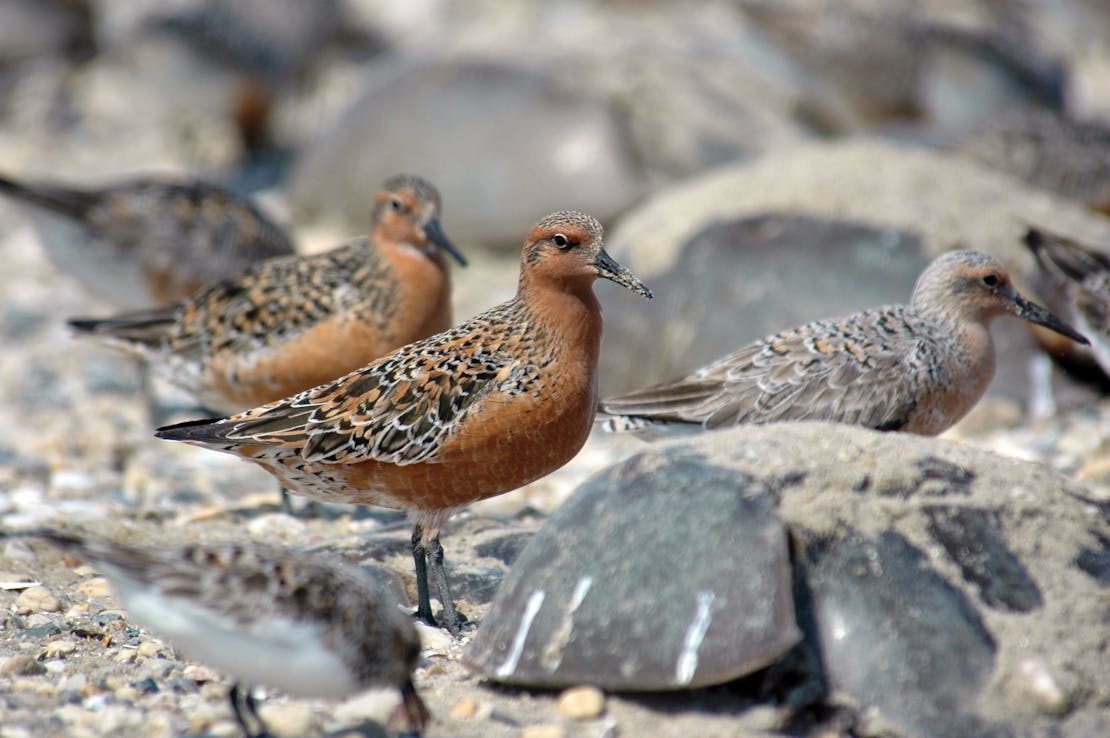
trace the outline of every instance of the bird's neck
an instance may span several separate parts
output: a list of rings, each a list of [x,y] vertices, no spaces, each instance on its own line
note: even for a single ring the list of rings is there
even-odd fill
[[[396,304],[392,306],[402,314],[409,316],[409,322],[414,325],[422,319],[427,326],[417,332],[432,333],[443,330],[451,324],[450,284],[450,271],[441,253],[428,254],[406,243],[390,242],[379,247],[381,263],[399,289],[392,299]]]
[[[572,347],[584,352],[583,358],[591,367],[596,367],[602,331],[601,307],[593,291],[594,277],[574,277],[565,279],[522,280],[518,290],[518,299],[527,305],[532,317],[547,333],[558,336],[564,348]]]

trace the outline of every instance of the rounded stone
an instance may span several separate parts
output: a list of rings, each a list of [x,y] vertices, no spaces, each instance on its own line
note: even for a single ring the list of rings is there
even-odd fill
[[[57,612],[63,609],[63,605],[60,599],[43,586],[33,586],[23,591],[17,598],[15,604],[15,610],[17,614],[24,615],[40,612]]]
[[[451,708],[449,715],[450,719],[461,720],[466,720],[474,718],[478,713],[479,705],[478,701],[473,698],[468,697],[458,701]]]
[[[166,647],[162,644],[158,642],[150,640],[145,640],[138,645],[137,652],[140,657],[154,659],[164,655],[167,651]]]
[[[561,714],[571,719],[582,720],[592,719],[600,716],[605,711],[605,694],[599,689],[592,686],[585,685],[569,688],[561,693],[557,701],[557,707]]]
[[[551,687],[591,684],[610,690],[657,690],[693,688],[730,680],[771,663],[801,639],[794,617],[790,567],[784,530],[772,512],[767,486],[751,484],[751,478],[685,460],[661,467],[650,455],[642,454],[601,472],[582,485],[530,540],[514,564],[463,657],[465,665],[487,678],[504,683]]]
[[[78,646],[77,642],[69,639],[59,639],[47,643],[44,652],[44,658],[49,659],[63,658],[77,651]]]
[[[642,183],[627,155],[619,117],[610,102],[585,90],[570,91],[550,73],[492,61],[434,59],[380,66],[360,99],[300,160],[292,179],[291,200],[301,215],[341,216],[352,228],[365,229],[369,214],[368,194],[377,190],[381,177],[396,172],[417,172],[435,183],[444,196],[444,227],[456,241],[519,248],[528,225],[539,215],[557,209],[583,209],[603,220],[613,217],[640,195]],[[543,176],[518,176],[527,170]]]
[[[1040,658],[1028,658],[1019,663],[1016,677],[1019,682],[1018,689],[1033,698],[1041,711],[1049,715],[1063,715],[1068,712],[1072,704],[1076,687],[1076,680],[1068,674],[1063,674],[1053,669]]]
[[[102,577],[95,577],[80,582],[75,588],[75,592],[88,598],[112,596],[113,592],[112,587],[106,578]]]

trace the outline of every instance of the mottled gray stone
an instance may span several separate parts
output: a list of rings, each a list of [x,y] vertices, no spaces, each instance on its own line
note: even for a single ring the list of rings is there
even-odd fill
[[[440,61],[426,63],[400,62],[391,68],[379,68],[358,102],[302,156],[291,181],[291,200],[301,216],[341,216],[352,229],[366,228],[372,199],[383,178],[397,172],[415,172],[432,180],[444,196],[443,224],[459,244],[484,243],[518,249],[533,221],[554,209],[583,209],[603,220],[613,217],[639,196],[642,186],[634,165],[625,154],[619,121],[611,104],[586,90],[569,90],[550,75],[496,62]]]
[[[977,697],[992,674],[995,644],[967,597],[934,572],[923,553],[898,534],[887,531],[871,541],[848,532],[835,539],[807,543],[799,562],[810,597],[799,602],[799,616],[814,623],[815,629],[806,636],[820,654],[830,688],[849,695],[862,706],[879,709],[885,721],[897,726],[899,735],[923,738],[939,735],[984,735],[988,727],[971,713]]]
[[[687,688],[723,682],[765,666],[798,642],[799,634],[794,618],[785,533],[773,514],[769,488],[723,470],[691,461],[661,466],[641,455],[607,470],[584,484],[528,543],[511,570],[463,659],[482,676],[506,683],[553,687],[587,683],[613,690],[649,690]]]
[[[475,547],[475,551],[479,556],[497,559],[507,566],[511,566],[524,548],[532,536],[533,532],[514,532],[480,543]]]
[[[1027,612],[1043,605],[1043,599],[1038,587],[1018,558],[1008,549],[998,516],[991,511],[964,506],[933,505],[923,509],[929,520],[929,532],[944,548],[960,569],[964,579],[978,588],[979,598],[988,606],[1015,612]]]
[[[1095,492],[1043,466],[996,455],[967,444],[825,423],[783,423],[703,434],[653,446],[624,463],[652,469],[663,480],[680,468],[684,477],[732,472],[737,483],[766,489],[776,503],[776,513],[793,532],[801,587],[796,599],[806,647],[816,654],[833,703],[858,707],[855,733],[909,736],[1036,736],[1071,732],[1065,724],[1093,725],[1110,696],[1105,674],[1106,587],[1099,577],[1110,529]]]

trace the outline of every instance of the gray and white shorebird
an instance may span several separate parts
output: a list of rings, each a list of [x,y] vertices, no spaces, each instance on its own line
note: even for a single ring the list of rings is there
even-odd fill
[[[420,655],[420,641],[413,622],[365,570],[323,556],[253,543],[217,543],[138,547],[68,532],[39,531],[29,534],[45,539],[91,563],[112,582],[128,615],[182,649],[187,656],[226,672],[236,680],[229,695],[236,720],[247,737],[269,735],[249,686],[262,683],[302,697],[340,698],[375,686],[397,686],[403,699],[398,709],[414,732],[421,732],[430,717],[410,678]]]
[[[947,252],[930,263],[919,277],[908,305],[883,306],[837,319],[817,321],[760,339],[678,380],[604,399],[601,404],[609,430],[653,431],[712,429],[779,421],[828,420],[883,430],[938,435],[961,419],[980,400],[995,372],[995,350],[988,327],[997,316],[1013,315],[1048,328],[1085,345],[1088,339],[1050,312],[1017,293],[1003,264],[993,257],[973,250]]]
[[[1090,340],[1090,355],[1106,375],[1110,377],[1110,251],[1100,250],[1062,235],[1050,232],[1038,227],[1030,227],[1022,240],[1037,260],[1044,282],[1043,291],[1054,296],[1064,317],[1075,324]],[[1054,343],[1046,347],[1054,354],[1064,353],[1063,348]]]
[[[78,279],[87,289],[119,307],[135,309],[170,303],[184,298],[202,286],[237,274],[261,259],[295,253],[294,244],[285,231],[248,200],[214,184],[200,180],[141,177],[104,186],[84,188],[44,182],[21,182],[0,174],[0,194],[33,206],[32,218],[46,252],[58,269]]]

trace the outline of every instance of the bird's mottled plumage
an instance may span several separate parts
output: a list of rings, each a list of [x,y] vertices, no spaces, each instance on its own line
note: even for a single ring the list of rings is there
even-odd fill
[[[604,400],[601,405],[611,429],[643,429],[662,424],[713,429],[736,425],[796,420],[829,420],[879,429],[935,435],[962,419],[984,393],[994,373],[995,357],[988,324],[998,315],[1015,314],[1081,341],[1085,339],[1044,309],[1024,299],[1014,289],[1005,268],[993,257],[974,251],[954,251],[938,257],[921,273],[909,304],[880,307],[835,320],[818,321],[763,338],[679,380]]]
[[[204,285],[235,275],[259,260],[296,252],[289,236],[249,201],[213,184],[197,180],[137,179],[109,186],[85,189],[44,183],[21,183],[0,175],[0,193],[35,206],[35,219],[48,255],[59,269],[81,280],[87,288],[121,307],[134,309],[180,300]]]
[[[1105,374],[1110,377],[1110,252],[1081,244],[1072,239],[1037,228],[1030,227],[1024,238],[1024,242],[1034,254],[1047,284],[1044,290],[1054,298],[1049,307],[1058,306],[1062,314],[1090,339],[1090,354]]]
[[[363,569],[320,555],[246,542],[139,547],[61,532],[43,532],[41,536],[91,562],[112,581],[131,616],[183,650],[190,657],[223,670],[240,682],[266,684],[300,696],[341,697],[375,686],[397,686],[402,691],[405,712],[417,731],[426,723],[427,712],[412,685],[411,675],[420,655],[420,641],[412,623],[384,589]],[[247,727],[233,691],[233,703],[242,726]]]
[[[187,423],[160,429],[159,436],[238,454],[263,466],[291,489],[320,500],[367,503],[408,510],[417,524],[414,539],[419,584],[424,547],[431,547],[433,574],[442,550],[438,546],[439,529],[453,508],[511,490],[559,468],[578,452],[590,432],[597,401],[596,369],[601,335],[601,311],[593,290],[593,281],[600,275],[650,298],[650,292],[603,250],[601,224],[580,212],[560,212],[538,221],[523,248],[518,294],[513,299],[451,329],[403,347],[335,381],[226,419]],[[438,593],[446,609],[451,607],[444,580]],[[430,608],[423,593],[419,613],[430,619]],[[455,628],[453,608],[447,614],[448,627]]]
[[[71,325],[150,361],[167,380],[189,391],[208,407],[229,413],[284,397],[340,376],[400,346],[451,326],[450,281],[444,250],[466,263],[438,226],[439,195],[433,186],[421,178],[401,175],[387,180],[375,200],[369,237],[358,238],[328,252],[311,256],[288,256],[260,262],[239,275],[203,288],[177,306],[131,313],[104,320],[73,320]]]

